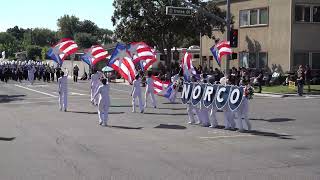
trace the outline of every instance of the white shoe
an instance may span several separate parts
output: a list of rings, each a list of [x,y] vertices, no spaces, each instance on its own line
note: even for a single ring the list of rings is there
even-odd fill
[[[212,128],[217,128],[217,126],[210,125],[209,127]]]
[[[188,124],[192,124],[191,125],[196,123],[192,122],[188,122]]]

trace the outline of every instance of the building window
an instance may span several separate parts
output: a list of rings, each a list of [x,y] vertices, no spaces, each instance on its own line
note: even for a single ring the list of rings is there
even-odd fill
[[[268,24],[268,9],[266,8],[264,9],[260,9],[259,14],[259,20],[260,24]]]
[[[245,52],[240,52],[239,55],[239,67],[249,68],[248,57],[249,57],[249,53]]]
[[[255,26],[264,25],[268,25],[268,9],[266,8],[260,8],[260,9],[242,10],[240,10],[240,17],[239,21],[240,23],[240,27]]]
[[[295,6],[295,18],[296,22],[320,22],[320,7],[318,4],[317,6],[313,5],[304,5],[299,4]]]
[[[268,57],[267,59],[267,53],[263,52],[260,52],[259,55],[258,67],[261,68],[266,68],[268,65],[268,60],[267,62]]]
[[[247,10],[242,10],[244,11],[240,11],[240,27],[247,26],[249,25],[249,11]]]
[[[266,68],[268,65],[268,60],[267,53],[265,52],[252,53],[244,52],[240,52],[239,55],[239,67],[252,68],[250,69],[261,68]]]
[[[306,65],[308,64],[309,66],[309,53],[301,52],[302,53],[298,52],[300,53],[294,53],[294,57],[293,64],[294,68],[296,68],[300,65]]]
[[[256,9],[254,10],[250,10],[250,25],[257,25],[258,23],[258,10]]]
[[[320,6],[314,6],[313,9],[313,22],[320,22]]]
[[[312,63],[310,64],[312,64],[311,68],[314,69],[320,69],[320,53],[312,53],[312,61],[311,59]]]

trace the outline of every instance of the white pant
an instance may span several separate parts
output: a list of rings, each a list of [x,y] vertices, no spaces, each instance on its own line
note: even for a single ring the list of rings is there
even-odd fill
[[[199,109],[199,118],[200,120],[202,125],[204,126],[208,126],[210,125],[209,114],[209,109],[208,109],[204,107],[203,107]]]
[[[195,109],[191,103],[191,101],[188,105],[187,103],[187,110],[189,122],[190,123],[194,124],[195,122],[195,113],[196,113]]]
[[[217,127],[218,125],[216,114],[217,112],[217,110],[214,106],[211,110],[209,118],[210,118],[210,123],[212,127]]]
[[[92,86],[91,89],[91,99],[93,99],[93,95],[94,96],[99,87],[98,85],[96,86]],[[96,98],[94,98],[94,101],[93,101],[95,105],[98,104],[99,98],[99,96],[96,96]]]
[[[227,106],[224,110],[224,120],[225,128],[230,128],[234,129],[236,125],[234,120],[235,116],[234,112],[232,112]]]
[[[248,115],[249,111],[249,100],[246,98],[244,98],[242,103],[239,108],[237,112],[238,116],[238,124],[239,130],[244,130],[243,125],[243,123],[245,123],[249,131],[250,129],[251,131],[251,127],[252,127],[250,122],[249,119]]]
[[[34,81],[34,74],[28,74],[28,80],[32,85]]]
[[[63,110],[67,110],[67,91],[61,91],[59,95],[59,105],[61,111],[63,108]]]
[[[133,94],[132,99],[132,104],[133,112],[135,112],[135,104],[136,106],[135,102],[138,97],[139,105],[139,107],[141,112],[144,111],[142,99],[141,94],[141,92],[139,96],[139,94]]]
[[[102,123],[106,125],[108,120],[108,115],[110,103],[108,101],[104,102],[105,101],[99,101],[98,106],[99,124],[100,123]]]
[[[156,100],[153,92],[149,91],[146,91],[145,94],[145,107],[147,107],[147,103],[148,95],[150,95],[153,107],[156,107]]]

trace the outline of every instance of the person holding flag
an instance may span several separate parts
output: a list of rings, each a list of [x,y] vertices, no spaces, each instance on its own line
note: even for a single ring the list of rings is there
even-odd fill
[[[139,74],[137,74],[134,81],[133,80],[133,85],[131,94],[132,98],[132,112],[135,112],[135,108],[136,104],[135,103],[137,98],[138,98],[140,111],[142,113],[144,112],[144,108],[141,95],[141,82]]]
[[[94,98],[94,95],[98,89],[101,84],[101,79],[104,78],[104,74],[103,73],[98,71],[95,68],[93,71],[94,74],[91,75],[91,83],[90,81],[91,87],[90,85],[91,93],[91,99],[95,99],[91,102],[95,105],[98,105],[98,97]]]
[[[108,118],[108,114],[110,105],[109,88],[109,84],[107,83],[107,79],[103,78],[101,81],[102,85],[99,86],[92,99],[91,100],[93,103],[97,96],[99,95],[98,108],[99,121],[99,125],[103,126],[107,126]]]
[[[67,80],[68,74],[68,72],[65,77],[64,74],[64,73],[62,70],[60,74],[61,76],[58,80],[58,87],[59,99],[59,103],[60,111],[64,110],[66,113],[67,109],[67,101],[68,91],[67,84],[68,78]]]
[[[147,108],[147,100],[149,95],[151,98],[152,104],[155,109],[157,107],[156,102],[157,104],[154,94],[154,85],[153,85],[154,83],[152,77],[152,72],[150,71],[149,70],[147,76],[146,80],[146,84],[145,99],[145,104],[144,108]]]

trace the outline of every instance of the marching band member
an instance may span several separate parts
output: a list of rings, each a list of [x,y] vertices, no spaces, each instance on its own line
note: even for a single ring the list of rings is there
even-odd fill
[[[95,98],[99,95],[98,107],[99,121],[99,125],[103,126],[107,126],[108,116],[109,108],[110,104],[109,89],[109,84],[107,83],[107,79],[101,79],[102,85],[99,86],[96,92],[91,100],[93,102]]]
[[[156,108],[156,100],[154,94],[154,89],[153,80],[151,76],[152,74],[149,70],[148,75],[148,77],[146,79],[146,84],[145,99],[145,106],[143,107],[147,108],[147,103],[148,95],[150,95],[153,107]]]
[[[65,77],[64,74],[64,73],[65,72],[61,71],[61,76],[58,80],[58,87],[59,97],[59,101],[60,111],[64,110],[66,113],[67,109],[67,96],[68,92],[67,83],[67,79],[68,73]]]
[[[100,79],[104,77],[104,75],[100,72],[95,69],[94,70],[94,74],[91,75],[91,98],[92,100],[95,93],[101,84],[101,83]],[[91,102],[95,105],[98,105],[98,97],[94,98],[94,101]]]
[[[252,127],[250,122],[249,121],[248,115],[249,111],[249,99],[252,99],[253,92],[252,88],[248,83],[244,88],[244,96],[241,104],[237,112],[238,114],[238,122],[239,132],[245,132],[244,128],[243,127],[243,123],[247,126],[248,130],[249,131],[250,131]]]
[[[36,70],[33,64],[29,62],[30,64],[29,63],[28,74],[28,81],[29,81],[31,85],[33,85],[35,77],[34,76],[34,75],[36,71]]]
[[[133,86],[131,94],[132,98],[132,112],[135,112],[135,102],[138,97],[140,112],[143,113],[144,111],[142,100],[141,93],[141,81],[139,77],[139,73],[137,76],[136,74],[135,80],[133,82]]]
[[[235,114],[234,116],[234,112],[233,112],[229,109],[227,105],[226,105],[223,110],[224,112],[224,122],[225,128],[223,129],[228,130],[234,130],[236,125],[234,120]],[[226,86],[226,85],[230,83],[229,82],[228,77],[222,77],[220,80],[220,84]]]
[[[199,120],[200,118],[202,123],[200,124],[204,127],[208,127],[210,126],[209,113],[209,108],[207,108],[201,103],[203,102],[200,102],[199,109]],[[202,73],[200,76],[201,77],[200,82],[203,83],[207,83],[206,79],[204,77]]]

